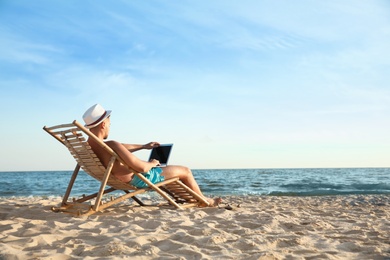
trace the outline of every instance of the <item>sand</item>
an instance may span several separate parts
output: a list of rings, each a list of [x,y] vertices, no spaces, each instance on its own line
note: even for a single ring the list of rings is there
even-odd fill
[[[50,206],[59,204],[61,198],[1,198],[0,207],[0,259],[390,259],[390,195],[379,195],[357,196],[302,197],[274,197],[268,196],[246,197],[225,197],[224,200],[230,203],[232,209],[218,208],[197,208],[181,210],[153,207],[140,207],[128,202],[117,205],[106,211],[84,218],[75,218],[63,213],[51,213]]]

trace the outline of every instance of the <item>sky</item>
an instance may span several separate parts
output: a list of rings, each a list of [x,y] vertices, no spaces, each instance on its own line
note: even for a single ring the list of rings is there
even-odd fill
[[[112,112],[110,139],[125,143],[142,144],[152,141],[163,143],[174,143],[170,163],[188,166],[192,169],[263,168],[390,167],[390,11],[390,3],[385,0],[348,0],[342,1],[282,0],[146,1],[102,1],[0,0],[0,106],[3,116],[0,131],[0,171],[71,170],[76,166],[74,160],[63,146],[41,129],[45,126],[81,121],[83,113],[96,102]],[[147,159],[148,151],[135,153],[142,159]]]

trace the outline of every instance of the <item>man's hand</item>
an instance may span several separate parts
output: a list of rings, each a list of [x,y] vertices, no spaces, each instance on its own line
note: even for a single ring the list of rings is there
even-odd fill
[[[156,147],[160,146],[161,145],[157,142],[151,142],[146,144],[142,147],[145,149],[148,149],[149,150]]]
[[[156,159],[153,159],[150,161],[154,166],[155,167],[160,165],[160,162],[157,160]]]

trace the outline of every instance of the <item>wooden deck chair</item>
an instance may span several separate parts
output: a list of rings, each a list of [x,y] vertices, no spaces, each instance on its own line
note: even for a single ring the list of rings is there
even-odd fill
[[[53,207],[52,211],[65,212],[79,216],[87,216],[95,213],[115,204],[131,198],[137,202],[140,206],[146,206],[136,195],[150,191],[155,191],[172,206],[179,209],[204,205],[207,206],[208,202],[188,187],[177,178],[168,179],[154,185],[140,173],[135,173],[139,178],[149,185],[147,188],[139,189],[116,178],[111,172],[113,165],[116,160],[126,165],[122,159],[108,146],[82,125],[75,120],[70,124],[66,124],[42,128],[67,147],[77,163],[60,207]],[[96,179],[101,182],[100,189],[96,193],[76,199],[72,201],[68,201],[74,183],[79,172],[80,168]],[[111,159],[107,167],[104,167],[87,142],[88,137],[92,138],[96,141],[107,151],[112,155]],[[104,194],[110,193],[117,190],[125,192],[118,197],[112,197],[108,202],[102,199]]]

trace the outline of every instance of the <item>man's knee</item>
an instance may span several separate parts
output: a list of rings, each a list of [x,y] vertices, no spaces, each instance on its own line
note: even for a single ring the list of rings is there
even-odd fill
[[[192,175],[191,169],[185,166],[183,166],[183,171],[188,175]]]

